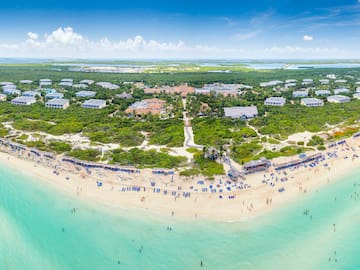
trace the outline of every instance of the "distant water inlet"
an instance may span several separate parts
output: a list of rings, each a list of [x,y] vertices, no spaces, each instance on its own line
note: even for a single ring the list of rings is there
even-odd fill
[[[179,221],[169,217],[163,218],[124,211],[113,213],[103,206],[86,204],[61,194],[46,184],[0,165],[0,269],[14,270],[33,269],[162,269],[317,269],[360,269],[360,259],[358,253],[360,246],[360,179],[354,174],[307,195],[300,201],[262,217],[239,223],[218,223],[201,221],[195,222]]]

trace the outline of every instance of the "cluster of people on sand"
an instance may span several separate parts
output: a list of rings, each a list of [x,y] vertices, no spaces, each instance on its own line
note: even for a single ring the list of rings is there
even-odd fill
[[[75,164],[67,162],[63,162],[63,158],[57,158],[50,154],[32,149],[29,149],[24,146],[16,144],[10,144],[4,140],[0,142],[0,149],[19,158],[29,160],[41,165],[52,168],[55,175],[66,172],[77,174],[84,178],[88,177],[95,180],[98,188],[104,188],[103,183],[111,183],[111,190],[122,192],[150,192],[161,195],[174,197],[175,200],[179,198],[189,198],[195,194],[216,194],[215,198],[232,200],[236,198],[237,193],[251,188],[250,183],[243,180],[234,181],[229,178],[224,176],[214,180],[200,180],[186,181],[178,176],[174,182],[175,172],[170,170],[153,169],[148,175],[137,170],[132,170],[136,173],[129,174],[128,170],[118,171],[113,171],[113,166],[109,169],[105,170],[106,165],[93,163],[92,167]],[[349,146],[345,140],[332,144],[328,147],[328,151],[322,154],[318,154],[304,158],[304,162],[288,162],[289,166],[283,163],[281,168],[273,166],[264,174],[261,180],[262,183],[271,187],[278,187],[278,191],[283,193],[284,189],[283,184],[295,178],[292,174],[301,168],[311,169],[315,173],[320,171],[320,165],[329,170],[331,169],[328,162],[330,160],[339,159],[339,156],[353,160],[359,158],[354,147]],[[272,204],[272,199],[266,197],[266,205]],[[80,192],[77,188],[78,197]],[[70,180],[69,176],[64,178]]]

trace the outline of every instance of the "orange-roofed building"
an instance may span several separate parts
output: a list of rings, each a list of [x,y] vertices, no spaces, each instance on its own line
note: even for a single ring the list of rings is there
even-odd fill
[[[126,114],[138,115],[143,115],[150,114],[155,115],[163,113],[165,111],[165,107],[166,101],[160,99],[154,98],[150,98],[152,99],[145,99],[141,101],[136,102],[129,106],[125,111]]]

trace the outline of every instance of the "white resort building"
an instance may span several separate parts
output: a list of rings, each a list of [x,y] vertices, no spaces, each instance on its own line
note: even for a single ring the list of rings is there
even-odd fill
[[[343,103],[350,102],[351,98],[346,96],[340,95],[333,95],[328,97],[327,96],[327,101],[331,103]]]
[[[30,105],[36,103],[36,99],[33,97],[19,96],[21,97],[18,97],[14,98],[11,102],[11,104],[16,105]]]
[[[304,91],[294,91],[292,94],[293,98],[303,97],[307,97],[309,93],[308,92],[307,90],[302,90]]]
[[[271,106],[284,106],[286,102],[286,99],[282,97],[270,97],[265,100],[264,105]]]
[[[32,97],[41,96],[40,92],[36,91],[26,91],[22,93],[22,96],[28,97]]]
[[[84,98],[89,97],[93,97],[97,94],[96,93],[95,91],[80,91],[75,94],[77,98],[78,97]]]
[[[321,100],[316,98],[305,98],[301,99],[301,104],[307,107],[317,107],[325,105],[323,104],[325,103]]]
[[[334,89],[334,94],[336,95],[340,94],[345,93],[345,94],[350,92],[350,90],[346,88],[336,88],[338,89]]]
[[[235,119],[239,118],[244,119],[250,119],[255,117],[258,115],[258,111],[256,106],[252,106],[242,107],[238,106],[240,107],[225,107],[224,109],[225,117],[229,117]]]
[[[68,108],[70,104],[68,99],[56,98],[55,98],[46,102],[45,105],[46,108],[63,109],[64,109]]]
[[[330,90],[316,90],[315,93],[315,95],[320,96],[324,96],[331,95],[331,94]]]
[[[64,95],[63,93],[53,92],[55,93],[49,93],[45,95],[45,98],[49,99],[53,99],[53,98],[57,99],[61,99],[65,96]]]
[[[81,105],[83,108],[100,109],[106,107],[106,102],[105,100],[95,99],[89,99],[91,100],[87,100]]]

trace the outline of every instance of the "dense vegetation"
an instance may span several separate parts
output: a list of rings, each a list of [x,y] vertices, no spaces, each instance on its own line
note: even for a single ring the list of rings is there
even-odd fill
[[[316,132],[323,131],[326,127],[326,125],[334,125],[346,121],[350,124],[354,121],[360,119],[360,101],[356,100],[348,103],[339,104],[327,103],[325,106],[321,107],[310,108],[298,105],[296,106],[272,107],[267,109],[268,113],[266,117],[260,117],[256,118],[249,123],[257,127],[262,134],[267,134],[271,135],[278,134],[285,137],[292,134],[305,131]]]
[[[113,151],[112,156],[112,162],[123,165],[134,166],[141,168],[147,167],[150,168],[158,167],[159,168],[175,168],[179,167],[187,161],[186,157],[178,156],[172,156],[162,152],[158,152],[155,150],[151,150],[145,151],[135,148],[126,151],[119,149]]]
[[[197,118],[192,121],[192,125],[195,136],[195,142],[198,144],[203,145],[218,146],[230,143],[232,141],[237,144],[241,143],[245,138],[256,137],[256,132],[252,129],[246,126],[246,122],[242,120],[235,120],[228,118],[217,119],[217,118],[207,118]]]

